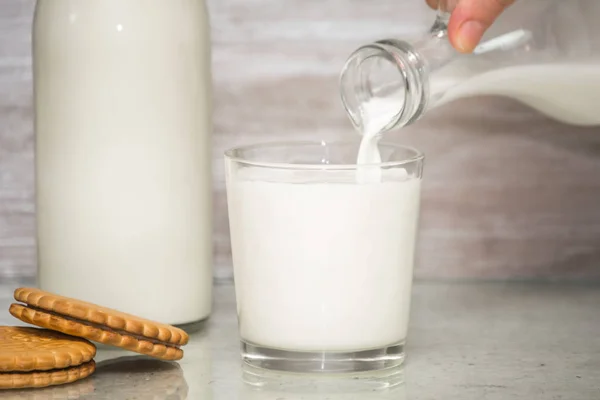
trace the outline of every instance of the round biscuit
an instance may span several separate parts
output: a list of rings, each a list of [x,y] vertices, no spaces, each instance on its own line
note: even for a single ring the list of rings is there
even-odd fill
[[[0,373],[0,389],[12,389],[35,388],[39,388],[70,383],[83,379],[91,375],[95,370],[95,364],[93,360],[84,364],[64,369],[44,371],[36,371],[24,373],[11,372],[9,373]]]
[[[0,326],[0,373],[13,372],[19,372],[40,371],[65,368],[80,365],[93,359],[96,353],[96,347],[87,340],[81,338],[69,336],[55,331],[30,327],[16,327]]]
[[[135,336],[140,336],[176,346],[186,345],[190,337],[182,329],[165,324],[152,321],[98,305],[50,293],[34,288],[17,288],[14,293],[15,300],[40,309],[59,314],[65,317],[76,319],[93,324],[106,326],[112,330],[123,331]]]
[[[100,326],[92,326],[57,315],[48,313],[43,311],[29,308],[20,304],[11,304],[9,311],[13,316],[23,321],[31,324],[104,344],[111,345],[164,360],[180,360],[183,356],[183,351],[179,348],[136,338],[125,333],[120,333],[109,330]]]

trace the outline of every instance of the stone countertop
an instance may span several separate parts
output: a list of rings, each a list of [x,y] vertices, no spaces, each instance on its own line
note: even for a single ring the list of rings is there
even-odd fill
[[[100,345],[97,357],[97,372],[86,380],[66,386],[32,391],[0,391],[0,399],[148,399],[257,400],[348,400],[503,399],[552,399],[587,400],[600,398],[600,286],[548,283],[417,283],[414,289],[407,361],[404,369],[372,376],[367,379],[302,377],[264,374],[240,366],[233,286],[226,284],[216,285],[214,313],[208,322],[192,333],[190,343],[185,349],[185,358],[178,363],[166,363]],[[7,310],[14,287],[33,284],[32,282],[0,282],[0,309]],[[21,325],[6,312],[0,312],[0,324]]]

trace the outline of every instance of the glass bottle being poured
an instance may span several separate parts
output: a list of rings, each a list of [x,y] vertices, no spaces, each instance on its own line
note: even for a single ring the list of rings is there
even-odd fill
[[[500,95],[514,98],[562,122],[578,125],[600,125],[600,23],[600,0],[517,0],[486,33],[479,45],[471,54],[463,54],[455,50],[448,39],[448,22],[457,0],[440,0],[437,17],[431,29],[420,40],[409,42],[398,39],[386,39],[360,47],[347,60],[340,77],[340,91],[345,108],[354,126],[360,131],[377,129],[382,132],[414,123],[432,108],[462,97],[478,95]],[[364,125],[372,125],[375,120],[378,127]]]

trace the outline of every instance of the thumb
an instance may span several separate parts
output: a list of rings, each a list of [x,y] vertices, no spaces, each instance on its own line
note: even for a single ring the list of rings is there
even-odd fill
[[[485,32],[502,12],[516,0],[461,0],[453,12],[448,25],[449,38],[453,46],[460,52],[469,53],[473,51],[478,44]]]

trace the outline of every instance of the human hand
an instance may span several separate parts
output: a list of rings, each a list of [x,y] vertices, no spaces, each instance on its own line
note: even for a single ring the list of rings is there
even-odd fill
[[[516,0],[426,0],[427,4],[432,8],[452,12],[448,26],[448,31],[449,39],[453,46],[459,51],[465,53],[469,53],[473,51],[478,44],[485,32],[505,9],[509,7]]]

